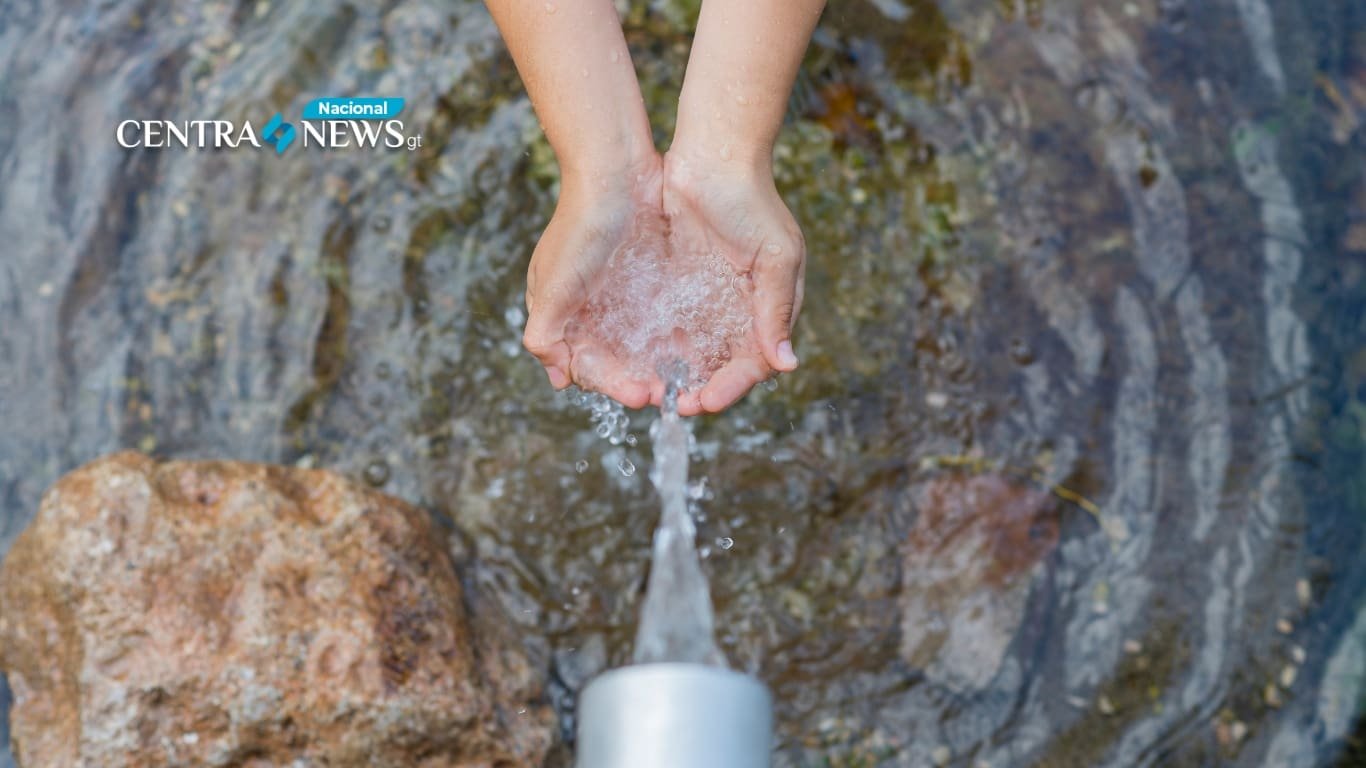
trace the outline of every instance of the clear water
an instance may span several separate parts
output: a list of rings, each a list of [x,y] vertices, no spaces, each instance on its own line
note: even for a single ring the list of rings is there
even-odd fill
[[[680,365],[667,381],[666,394],[659,418],[650,431],[654,448],[650,479],[660,496],[661,518],[653,538],[651,565],[636,638],[633,659],[635,663],[682,662],[726,666],[726,660],[715,642],[714,617],[707,578],[701,569],[695,542],[696,532],[688,496],[688,474],[691,433],[689,422],[677,415],[677,398],[681,385],[688,380],[686,366]]]
[[[780,189],[803,227],[810,253],[806,302],[795,342],[804,367],[721,416],[696,420],[691,473],[709,478],[696,538],[712,591],[717,644],[734,668],[757,674],[776,694],[779,766],[930,765],[1328,765],[1348,759],[1362,688],[1366,425],[1366,133],[1366,6],[1355,0],[849,0],[830,5],[807,58],[775,161]],[[548,392],[542,371],[518,348],[526,261],[556,198],[553,158],[493,26],[479,2],[177,4],[154,0],[87,8],[19,0],[0,6],[0,511],[1,550],[33,515],[41,491],[72,466],[125,446],[177,457],[223,457],[332,467],[427,507],[446,521],[475,588],[515,624],[571,734],[575,693],[593,672],[631,662],[658,519],[647,414],[621,414],[602,439],[583,408]],[[402,95],[405,120],[426,139],[418,153],[120,151],[111,140],[119,118],[266,119],[321,94]],[[667,145],[694,1],[631,0],[625,22],[660,145]],[[993,667],[975,672],[953,652],[967,637]],[[1006,500],[974,513],[971,497]]]

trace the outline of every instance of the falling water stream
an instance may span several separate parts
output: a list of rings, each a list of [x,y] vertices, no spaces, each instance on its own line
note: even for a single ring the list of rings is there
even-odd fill
[[[649,476],[661,499],[662,507],[660,522],[654,536],[650,574],[633,656],[636,663],[665,662],[687,662],[725,666],[724,656],[715,643],[713,610],[707,580],[701,569],[695,545],[695,525],[688,507],[687,488],[691,431],[687,422],[676,414],[679,384],[687,375],[678,375],[669,381],[659,419],[651,429],[654,446],[654,464]]]

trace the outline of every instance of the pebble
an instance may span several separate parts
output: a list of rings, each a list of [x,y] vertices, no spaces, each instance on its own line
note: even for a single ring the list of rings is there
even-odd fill
[[[1264,690],[1264,701],[1267,706],[1274,708],[1279,708],[1282,702],[1280,690],[1275,683],[1268,683]]]
[[[377,459],[370,462],[363,470],[363,477],[366,482],[373,487],[379,487],[384,485],[390,479],[390,468],[387,462],[381,459]]]

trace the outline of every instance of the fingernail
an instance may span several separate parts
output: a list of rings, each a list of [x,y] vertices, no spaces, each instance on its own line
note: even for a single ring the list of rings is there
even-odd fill
[[[797,367],[799,361],[795,355],[790,341],[786,340],[780,342],[777,348],[777,357],[780,363],[785,369],[789,370]]]

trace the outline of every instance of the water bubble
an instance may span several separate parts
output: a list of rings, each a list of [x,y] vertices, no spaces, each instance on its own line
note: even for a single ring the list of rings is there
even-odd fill
[[[521,328],[525,320],[525,314],[521,307],[516,305],[511,305],[505,311],[504,318],[508,325],[514,328]]]
[[[595,431],[598,436],[602,438],[607,438],[611,431],[611,426],[605,421],[603,421],[598,423]]]
[[[762,384],[765,390],[772,392],[777,390],[778,386],[777,376],[773,376],[763,381]]]
[[[589,462],[585,459],[581,459],[575,463],[575,469],[577,473],[582,474],[588,470],[589,466]]]
[[[710,557],[711,551],[711,547],[707,546],[701,546],[698,551],[699,557],[702,559],[706,559]]]
[[[635,473],[636,469],[634,464],[629,459],[623,458],[618,464],[618,468],[624,476],[630,477]]]
[[[626,444],[633,447],[637,445],[638,441],[634,434],[627,434],[625,440]]]
[[[374,487],[380,487],[387,483],[390,477],[390,468],[387,462],[381,459],[376,459],[367,464],[363,471],[363,477],[366,483]]]
[[[730,550],[734,545],[734,540],[730,537],[719,537],[716,542],[719,547],[724,550]]]

